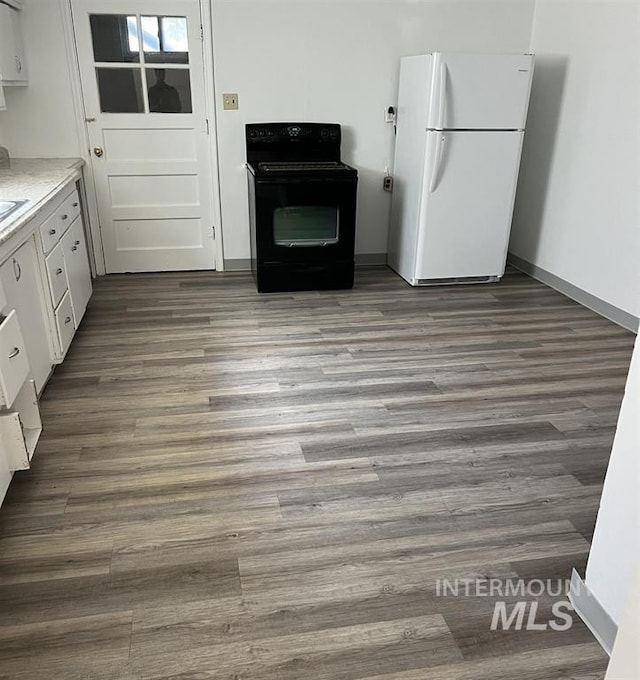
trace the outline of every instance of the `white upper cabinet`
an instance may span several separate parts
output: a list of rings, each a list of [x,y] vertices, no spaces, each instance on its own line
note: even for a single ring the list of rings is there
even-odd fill
[[[5,4],[0,4],[0,85],[26,85],[28,81],[28,75],[24,51],[20,21],[20,15],[19,11]]]

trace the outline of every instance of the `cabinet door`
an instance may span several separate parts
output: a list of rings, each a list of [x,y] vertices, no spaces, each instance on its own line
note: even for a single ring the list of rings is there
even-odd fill
[[[59,243],[46,258],[45,263],[53,305],[54,309],[57,306],[68,288],[65,259],[63,245]]]
[[[24,341],[15,310],[12,310],[0,325],[0,389],[2,401],[5,406],[10,408],[29,374],[29,364]]]
[[[77,329],[83,316],[92,292],[92,284],[82,219],[78,217],[62,238],[62,244],[69,288],[75,323]]]
[[[6,84],[26,84],[28,77],[24,54],[19,11],[0,3],[0,80]]]
[[[0,450],[0,504],[1,504],[5,496],[12,478],[12,473],[10,470],[5,450]]]
[[[33,238],[19,248],[0,268],[0,280],[6,296],[8,309],[15,309],[26,347],[30,368],[30,373],[36,384],[36,389],[40,392],[51,370],[53,364],[50,349],[48,324],[41,291],[41,284],[37,265],[35,244]]]

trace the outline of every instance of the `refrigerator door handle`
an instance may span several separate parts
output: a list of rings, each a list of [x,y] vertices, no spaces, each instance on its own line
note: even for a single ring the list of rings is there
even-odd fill
[[[439,138],[436,144],[435,154],[432,173],[429,185],[429,193],[433,193],[437,187],[437,183],[442,159],[442,154],[445,141],[445,132],[438,132]]]
[[[441,61],[440,65],[439,76],[440,86],[439,99],[438,120],[437,129],[440,130],[444,129],[446,100],[447,92],[447,73],[446,62]]]

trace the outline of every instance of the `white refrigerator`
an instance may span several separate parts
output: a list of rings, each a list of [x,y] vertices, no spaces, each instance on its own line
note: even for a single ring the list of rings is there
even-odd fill
[[[434,53],[401,58],[391,218],[387,263],[411,285],[498,281],[504,273],[524,131],[534,65],[534,55]]]

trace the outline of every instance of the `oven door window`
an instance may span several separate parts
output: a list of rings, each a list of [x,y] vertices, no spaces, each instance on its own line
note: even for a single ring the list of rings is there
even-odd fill
[[[275,208],[273,216],[273,235],[275,244],[279,246],[296,247],[307,247],[327,245],[337,243],[339,239],[339,210],[338,206],[314,205],[293,205]]]

